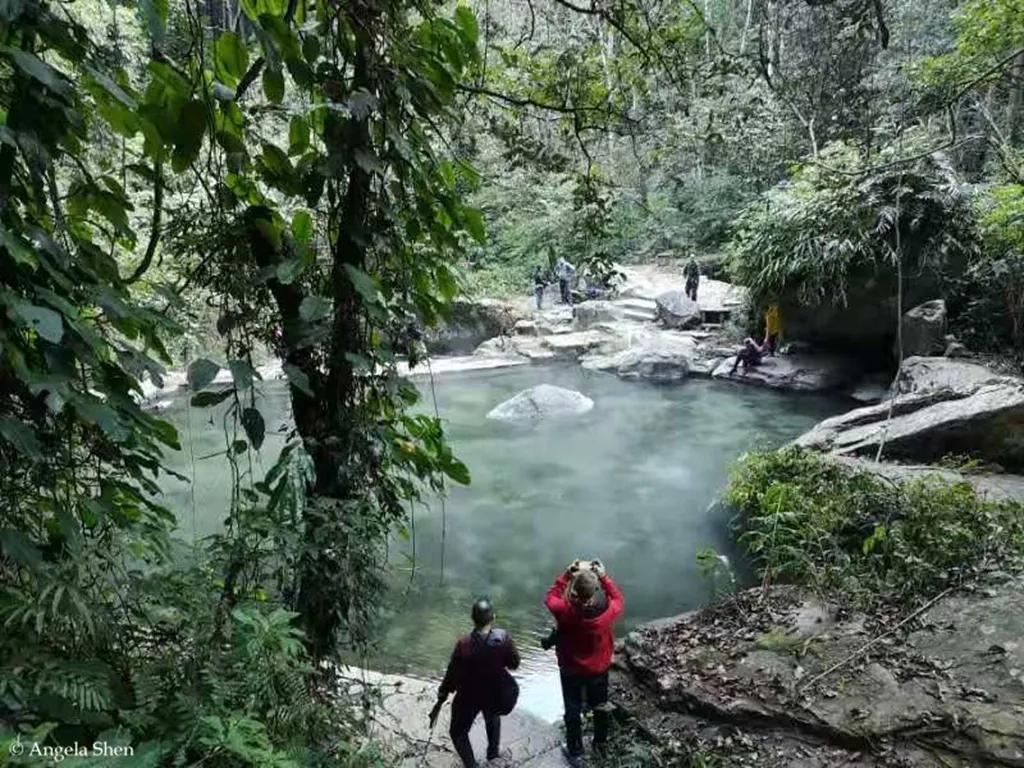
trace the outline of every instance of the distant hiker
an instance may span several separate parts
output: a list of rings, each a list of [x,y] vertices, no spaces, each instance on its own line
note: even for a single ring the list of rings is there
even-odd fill
[[[572,289],[575,281],[576,271],[575,267],[571,264],[563,257],[559,257],[554,268],[555,276],[558,278],[560,291],[561,300],[563,304],[572,305],[573,301],[572,296]]]
[[[700,269],[695,259],[692,256],[684,268],[683,273],[685,280],[685,293],[691,300],[696,301],[700,275]]]
[[[763,346],[769,355],[774,356],[780,339],[782,334],[782,323],[780,311],[778,304],[772,304],[765,313],[765,336]]]
[[[511,713],[518,695],[518,686],[508,671],[519,667],[520,657],[511,637],[505,630],[494,626],[495,616],[492,604],[487,598],[480,598],[473,604],[471,612],[474,629],[471,633],[460,638],[456,644],[438,693],[438,699],[430,713],[430,726],[435,724],[443,704],[451,693],[455,693],[449,732],[456,750],[466,768],[475,768],[477,764],[469,738],[469,732],[478,714],[483,714],[487,737],[487,760],[496,760],[499,756],[500,744],[500,716]]]
[[[575,560],[555,581],[547,593],[545,603],[557,622],[557,653],[560,672],[567,743],[562,747],[571,765],[578,766],[583,752],[582,729],[583,696],[594,714],[594,733],[593,744],[595,751],[602,752],[607,741],[609,720],[608,691],[608,671],[611,666],[614,642],[613,625],[624,609],[623,595],[598,560],[590,561]],[[599,593],[599,587],[605,592],[603,598]]]
[[[534,267],[533,277],[534,291],[536,299],[536,307],[538,310],[542,309],[542,304],[543,296],[547,283],[542,267],[538,265]]]
[[[742,364],[744,373],[750,368],[760,365],[764,355],[767,351],[767,344],[763,345],[759,345],[751,337],[745,339],[744,344],[737,354],[732,367],[730,371],[730,375],[735,374],[737,367]]]

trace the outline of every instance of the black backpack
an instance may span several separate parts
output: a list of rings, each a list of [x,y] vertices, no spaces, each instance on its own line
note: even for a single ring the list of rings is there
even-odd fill
[[[502,716],[510,714],[514,709],[517,703],[519,694],[519,685],[507,668],[503,668],[497,679],[497,689],[494,701],[497,713]],[[482,638],[482,642],[475,644],[474,654],[487,653],[489,648],[488,642],[492,632],[488,632],[487,636]]]

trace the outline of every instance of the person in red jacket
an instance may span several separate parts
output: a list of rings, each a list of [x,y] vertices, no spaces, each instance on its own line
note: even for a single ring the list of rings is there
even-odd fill
[[[608,671],[611,665],[614,645],[613,624],[624,611],[623,595],[598,560],[584,561],[576,560],[555,581],[547,593],[545,604],[556,620],[558,635],[556,650],[559,662],[567,743],[564,748],[571,765],[578,765],[583,752],[581,715],[584,695],[594,715],[594,749],[600,753],[607,741],[609,717],[608,710]]]

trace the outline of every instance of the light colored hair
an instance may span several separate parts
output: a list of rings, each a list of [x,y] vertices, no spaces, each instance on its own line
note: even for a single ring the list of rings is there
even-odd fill
[[[596,594],[599,584],[599,580],[595,572],[589,569],[585,569],[576,574],[572,582],[571,593],[577,600],[584,602],[588,601]]]

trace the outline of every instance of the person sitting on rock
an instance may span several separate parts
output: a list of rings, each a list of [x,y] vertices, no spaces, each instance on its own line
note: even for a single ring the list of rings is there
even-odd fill
[[[548,591],[545,603],[557,622],[557,652],[563,698],[566,741],[563,750],[571,766],[579,766],[583,751],[582,730],[582,713],[584,696],[594,715],[594,750],[599,753],[603,751],[607,741],[609,721],[608,672],[612,661],[614,642],[613,625],[624,609],[623,595],[599,561],[584,561],[576,560],[556,580]],[[601,599],[598,594],[599,588],[603,589],[606,599]]]
[[[487,760],[498,760],[500,748],[500,714],[504,707],[511,708],[504,700],[503,685],[515,685],[506,671],[518,668],[520,657],[512,638],[505,630],[495,626],[495,612],[488,598],[479,598],[470,609],[475,630],[460,638],[456,644],[438,693],[438,699],[430,714],[430,723],[432,728],[449,694],[455,693],[449,732],[456,750],[466,768],[475,768],[477,764],[469,737],[469,732],[478,714],[483,714],[487,738]]]
[[[749,337],[744,340],[744,344],[737,354],[732,367],[730,370],[730,375],[735,374],[738,366],[742,365],[744,374],[746,373],[749,368],[760,365],[767,350],[767,344],[761,345]]]

